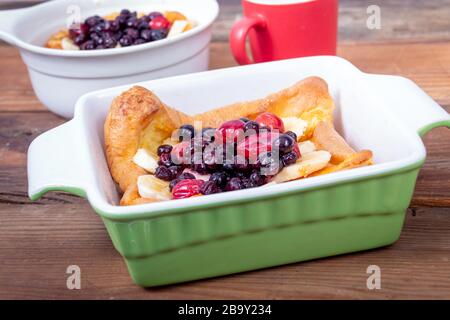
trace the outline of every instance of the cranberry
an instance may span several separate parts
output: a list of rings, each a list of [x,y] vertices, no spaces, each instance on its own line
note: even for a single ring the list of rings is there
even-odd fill
[[[244,188],[244,186],[242,182],[242,179],[237,177],[232,177],[228,182],[225,187],[225,191],[232,191],[239,190]]]
[[[282,120],[277,116],[272,113],[266,112],[261,114],[254,120],[257,122],[261,125],[262,125],[266,126],[272,130],[277,130],[280,132],[284,132],[284,124]]]
[[[157,148],[157,152],[158,156],[161,156],[161,154],[166,153],[170,153],[172,151],[173,147],[171,145],[165,144],[163,145],[161,145]]]
[[[293,138],[295,142],[297,141],[297,137],[296,133],[295,133],[291,131],[286,131],[284,134],[289,136]]]
[[[211,181],[206,181],[200,188],[200,193],[206,195],[217,193],[221,192],[220,188],[217,186],[215,182]]]
[[[196,195],[200,194],[200,189],[204,182],[203,180],[191,179],[187,179],[179,182],[174,186],[172,190],[172,194],[174,199],[178,199],[187,198]]]
[[[273,148],[274,150],[278,150],[280,154],[285,154],[290,152],[293,148],[296,143],[292,137],[288,135],[284,134],[283,134],[273,141],[272,149]]]
[[[76,37],[81,35],[86,36],[89,30],[89,26],[87,24],[83,23],[79,24],[75,24],[70,27],[69,32],[69,36],[71,39],[75,39]]]
[[[153,30],[160,29],[169,29],[170,25],[170,23],[163,15],[152,18],[152,19],[149,23],[149,28]]]
[[[237,149],[237,153],[240,155],[245,155],[246,158],[250,159],[250,163],[254,163],[257,157],[261,152],[268,151],[272,151],[272,144],[275,139],[280,135],[276,132],[264,131],[266,132],[261,132],[257,135],[252,135],[246,138],[245,140],[238,144]]]
[[[232,120],[224,122],[216,131],[215,138],[216,141],[222,141],[223,143],[227,143],[236,142],[242,138],[243,136],[243,128],[245,124],[243,121],[239,120]]]
[[[164,166],[158,166],[155,171],[155,176],[161,180],[170,181],[174,178],[173,172],[168,168]]]
[[[284,166],[287,166],[293,164],[297,161],[298,157],[296,153],[294,152],[290,152],[281,156],[281,160]]]

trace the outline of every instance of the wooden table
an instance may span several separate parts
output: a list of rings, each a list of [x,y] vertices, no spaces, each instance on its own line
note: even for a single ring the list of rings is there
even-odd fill
[[[153,289],[142,289],[132,283],[122,259],[113,247],[102,222],[84,199],[61,193],[50,193],[37,202],[30,202],[27,196],[26,155],[28,145],[39,134],[66,121],[48,112],[36,99],[17,49],[0,44],[0,298],[96,298],[117,299],[122,298],[157,299],[182,298],[240,298],[245,299],[354,298],[450,298],[450,130],[443,128],[434,130],[424,138],[429,155],[419,177],[414,195],[400,240],[393,245],[385,248],[218,278]],[[450,1],[402,1],[398,0],[380,1],[382,17],[382,29],[372,31],[365,28],[366,10],[371,1],[341,0],[339,55],[348,59],[364,71],[404,75],[415,81],[449,112],[450,104]],[[227,67],[235,64],[229,53],[226,37],[230,25],[240,10],[237,0],[221,2],[222,13],[215,26],[215,34],[211,49],[211,68]],[[382,290],[367,290],[366,285],[366,268],[373,264],[380,266],[382,274]],[[82,290],[68,290],[66,286],[66,269],[69,264],[81,266]],[[19,3],[10,1],[2,7],[14,7]]]

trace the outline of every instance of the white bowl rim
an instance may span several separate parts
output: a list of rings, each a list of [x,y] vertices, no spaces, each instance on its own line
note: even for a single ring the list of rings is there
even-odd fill
[[[189,38],[201,32],[211,26],[216,19],[219,13],[219,6],[216,0],[206,0],[211,2],[214,11],[212,15],[208,17],[207,21],[194,27],[194,28],[172,38],[168,38],[139,45],[111,49],[86,51],[76,50],[65,50],[53,49],[31,44],[20,39],[10,34],[0,30],[0,35],[3,33],[8,37],[13,39],[14,44],[20,48],[39,54],[50,56],[70,57],[83,58],[94,57],[111,56],[131,53],[164,46]],[[21,10],[29,10],[38,6],[48,6],[53,5],[52,1],[44,3]]]

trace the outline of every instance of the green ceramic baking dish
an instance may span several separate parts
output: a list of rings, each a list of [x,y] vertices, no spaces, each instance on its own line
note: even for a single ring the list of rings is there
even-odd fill
[[[336,104],[335,124],[338,130],[355,149],[372,149],[376,165],[271,186],[179,200],[125,207],[117,206],[120,196],[108,170],[103,149],[103,123],[112,99],[131,86],[118,87],[86,94],[77,103],[74,119],[41,135],[31,143],[28,154],[29,197],[34,200],[49,191],[60,190],[86,197],[94,209],[102,218],[115,247],[125,260],[133,281],[140,286],[156,286],[234,273],[379,247],[395,243],[402,229],[406,210],[410,202],[418,173],[425,160],[425,151],[420,135],[437,126],[450,126],[450,115],[411,81],[400,77],[364,74],[344,59],[333,57],[310,57],[219,70],[140,83],[153,91],[166,103],[185,112],[194,114],[229,103],[259,98],[288,86],[305,77],[315,75],[325,79]]]

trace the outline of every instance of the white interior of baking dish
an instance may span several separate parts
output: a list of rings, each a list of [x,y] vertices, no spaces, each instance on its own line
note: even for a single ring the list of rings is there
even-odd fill
[[[158,212],[181,207],[195,206],[239,199],[247,199],[300,189],[306,189],[345,180],[375,175],[392,171],[424,159],[425,155],[424,146],[416,132],[408,127],[403,120],[389,110],[390,106],[378,98],[380,92],[365,80],[369,76],[361,72],[348,62],[336,57],[316,57],[287,60],[278,62],[218,70],[139,83],[157,94],[163,102],[186,113],[194,114],[235,102],[257,99],[287,87],[308,76],[319,76],[326,80],[337,107],[335,113],[335,124],[337,129],[355,150],[368,149],[373,150],[375,165],[270,186],[200,197],[128,207],[117,206],[120,196],[108,170],[103,147],[103,125],[111,101],[130,86],[125,86],[99,91],[83,96],[77,103],[74,120],[82,134],[79,138],[85,148],[83,152],[86,169],[85,189],[92,205],[101,211],[116,214],[134,212]]]

